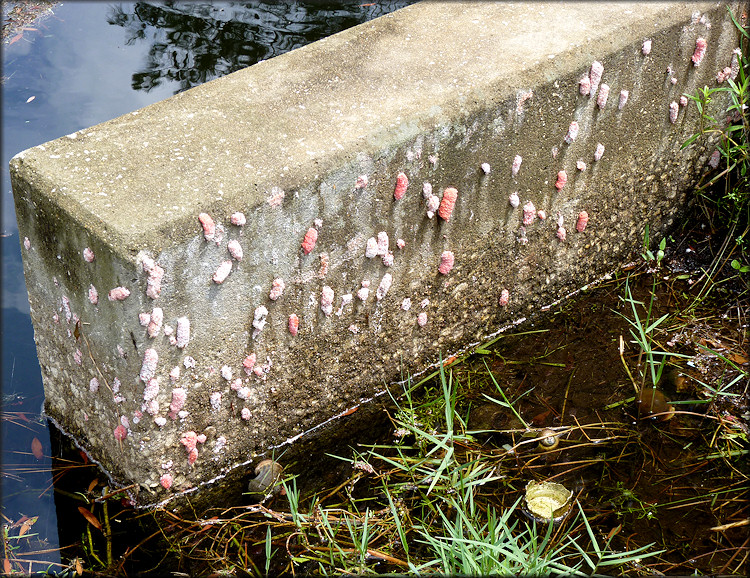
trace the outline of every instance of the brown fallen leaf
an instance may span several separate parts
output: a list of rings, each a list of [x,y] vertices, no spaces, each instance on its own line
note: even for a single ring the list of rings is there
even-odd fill
[[[22,525],[25,521],[29,519],[29,517],[24,515],[22,515],[17,521],[13,522],[9,521],[10,527],[11,528],[16,528]]]
[[[607,536],[608,541],[612,539],[615,535],[619,534],[622,529],[622,525],[621,524],[611,529]]]
[[[80,561],[80,559],[76,558],[75,561],[76,574],[79,575],[83,575],[83,567]]]
[[[32,453],[36,459],[41,460],[44,456],[42,443],[40,441],[37,437],[33,437],[31,444]]]
[[[102,529],[101,523],[99,521],[89,510],[82,506],[79,506],[78,509],[79,511],[89,523],[99,530],[101,531]]]
[[[538,414],[531,419],[532,423],[536,426],[540,426],[544,424],[552,412],[553,410],[549,409],[545,411]]]
[[[38,516],[34,516],[34,517],[26,519],[19,530],[19,537],[25,535],[31,528],[38,519]]]
[[[12,571],[12,566],[10,561],[8,558],[4,558],[3,561],[3,570],[6,575],[10,575]]]
[[[743,365],[749,362],[747,357],[740,354],[735,353],[731,353],[727,355],[726,354],[727,359],[739,365]]]
[[[87,493],[91,493],[92,491],[96,486],[99,482],[98,478],[95,477],[90,483],[87,490]]]
[[[24,412],[8,412],[11,413],[9,414],[14,416],[18,419],[25,422],[30,422],[30,421],[26,416]]]

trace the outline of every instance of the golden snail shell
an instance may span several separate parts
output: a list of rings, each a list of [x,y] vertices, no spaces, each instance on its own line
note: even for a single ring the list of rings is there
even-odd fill
[[[556,448],[559,444],[559,438],[553,430],[547,429],[543,429],[539,434],[538,439],[539,441],[538,446],[540,450],[548,451]]]

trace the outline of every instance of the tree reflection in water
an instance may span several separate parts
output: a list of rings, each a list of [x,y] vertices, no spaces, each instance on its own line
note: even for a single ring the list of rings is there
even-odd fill
[[[142,2],[113,6],[106,22],[125,28],[129,33],[128,46],[140,41],[152,43],[144,70],[133,74],[132,87],[136,90],[149,91],[166,80],[177,83],[176,93],[281,54],[414,3],[417,0],[379,0],[373,3],[362,0],[266,3],[255,0],[247,2],[168,2],[160,3]]]

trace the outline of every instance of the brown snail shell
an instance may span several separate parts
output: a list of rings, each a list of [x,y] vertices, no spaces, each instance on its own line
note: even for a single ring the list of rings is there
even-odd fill
[[[539,449],[542,450],[547,451],[555,449],[559,444],[559,438],[553,430],[548,429],[544,429],[539,433],[538,440],[539,440],[538,445]]]
[[[653,417],[659,421],[666,421],[672,418],[675,412],[674,406],[671,405],[662,392],[654,388],[642,389],[637,401],[637,405],[639,413],[643,418],[648,418]]]
[[[248,492],[255,494],[264,494],[273,488],[273,494],[281,492],[282,486],[276,485],[280,478],[283,470],[283,466],[271,459],[267,459],[260,462],[255,468],[256,477],[249,482],[248,487]]]
[[[689,391],[692,386],[691,381],[688,375],[680,371],[676,368],[670,366],[663,374],[658,386],[662,389],[674,390],[679,393]]]

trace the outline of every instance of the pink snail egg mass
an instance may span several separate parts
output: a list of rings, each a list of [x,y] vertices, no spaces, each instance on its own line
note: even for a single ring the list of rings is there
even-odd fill
[[[311,226],[306,233],[303,240],[301,246],[303,250],[306,255],[312,251],[315,246],[318,237],[318,233],[316,229]]]
[[[576,225],[576,229],[580,234],[584,231],[587,225],[589,218],[589,214],[585,211],[580,211]]]
[[[215,235],[215,224],[212,218],[206,213],[200,213],[198,217],[204,233],[204,238],[208,241],[213,240]]]
[[[565,185],[566,184],[568,179],[566,171],[562,170],[558,172],[557,180],[555,186],[557,190],[562,190],[562,189]]]
[[[108,296],[109,301],[121,301],[125,299],[130,295],[130,291],[124,287],[116,287],[109,291]]]
[[[117,441],[123,441],[127,436],[127,428],[120,424],[114,430],[114,436]]]
[[[399,172],[397,176],[396,186],[394,192],[394,198],[399,201],[404,195],[406,191],[408,184],[408,178],[403,172]]]
[[[296,336],[298,333],[299,322],[299,318],[296,314],[292,313],[289,317],[288,322],[288,329],[292,336]]]
[[[449,221],[455,206],[458,193],[457,188],[449,187],[444,190],[442,201],[441,200],[438,212],[439,217],[447,221]]]
[[[232,262],[229,260],[224,260],[219,266],[213,275],[212,280],[217,284],[222,284],[226,279],[230,273],[232,268]]]
[[[160,477],[160,483],[163,488],[167,490],[169,490],[171,487],[173,483],[173,479],[171,475],[172,474],[166,473]]]
[[[454,261],[455,259],[454,254],[450,251],[444,251],[441,256],[441,262],[438,269],[441,274],[446,275],[451,271],[454,265]]]

